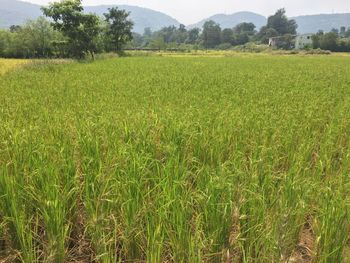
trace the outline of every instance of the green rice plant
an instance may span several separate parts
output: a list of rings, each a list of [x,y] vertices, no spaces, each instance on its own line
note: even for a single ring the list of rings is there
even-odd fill
[[[350,160],[350,69],[348,56],[286,56],[259,54],[198,53],[178,56],[140,56],[99,60],[92,63],[32,63],[15,71],[7,70],[0,78],[0,240],[6,240],[6,253],[23,262],[245,262],[288,262],[304,256],[315,262],[347,262],[349,248]]]
[[[347,206],[343,198],[339,196],[339,194],[336,189],[328,188],[330,189],[325,189],[325,192],[321,198],[325,198],[324,203],[327,204],[323,206],[318,219],[317,230],[318,235],[319,257],[319,262],[330,262],[343,261],[344,250],[346,247],[349,237],[349,230],[350,232],[348,217],[348,213]]]

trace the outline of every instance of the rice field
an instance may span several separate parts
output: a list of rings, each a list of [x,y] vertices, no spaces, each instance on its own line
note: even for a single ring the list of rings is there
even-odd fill
[[[327,263],[350,262],[350,56],[238,56],[231,57],[132,57],[102,60],[91,63],[30,64],[18,70],[6,70],[16,61],[0,60],[0,83],[0,262],[151,262],[230,262],[235,263],[308,262]]]

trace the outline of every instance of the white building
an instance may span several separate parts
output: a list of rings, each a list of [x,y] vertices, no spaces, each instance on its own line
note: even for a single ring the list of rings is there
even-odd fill
[[[295,39],[295,49],[300,50],[300,49],[304,49],[308,47],[310,47],[311,48],[313,44],[312,37],[313,34],[303,34],[301,35],[297,35]]]
[[[297,50],[299,50],[307,48],[312,48],[313,43],[312,38],[312,34],[304,34],[300,35],[294,35],[288,38],[285,36],[271,37],[269,40],[269,45],[270,47],[281,48],[286,45],[291,47]]]

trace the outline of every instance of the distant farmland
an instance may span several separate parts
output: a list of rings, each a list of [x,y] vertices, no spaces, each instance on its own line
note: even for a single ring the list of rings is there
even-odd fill
[[[238,55],[233,57],[132,57],[84,63],[73,62],[64,64],[32,63],[20,68],[19,61],[0,60],[0,262],[94,262],[315,262],[326,263],[349,262],[350,204],[350,56],[306,56]]]

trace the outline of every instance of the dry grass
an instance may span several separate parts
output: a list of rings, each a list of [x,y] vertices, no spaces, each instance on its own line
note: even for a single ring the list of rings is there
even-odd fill
[[[312,228],[313,220],[311,216],[308,216],[305,223],[302,227],[300,231],[298,240],[298,244],[292,254],[292,255],[288,261],[288,263],[313,263],[315,259],[317,247],[316,242],[316,237]]]
[[[26,64],[30,61],[28,60],[10,59],[0,59],[0,75],[2,75],[18,67]]]

